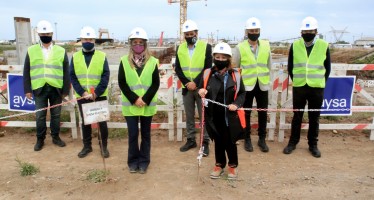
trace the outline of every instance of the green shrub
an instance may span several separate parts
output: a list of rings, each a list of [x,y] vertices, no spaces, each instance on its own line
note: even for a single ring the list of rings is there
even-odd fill
[[[110,172],[107,170],[100,170],[94,169],[96,170],[92,170],[88,172],[87,180],[91,181],[95,183],[101,182],[105,182]]]
[[[20,169],[20,172],[21,176],[28,176],[33,175],[39,172],[40,171],[39,168],[34,165],[30,163],[21,161],[18,157],[15,159],[19,165]]]

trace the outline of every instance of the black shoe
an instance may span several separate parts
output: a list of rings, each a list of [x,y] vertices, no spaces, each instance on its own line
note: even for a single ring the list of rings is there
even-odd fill
[[[84,158],[85,157],[91,152],[92,152],[92,147],[83,147],[83,150],[82,148],[81,152],[78,153],[78,157],[80,158]]]
[[[284,148],[283,153],[286,154],[291,154],[293,150],[297,149],[296,148],[296,145],[291,145],[289,144]]]
[[[321,157],[321,153],[318,149],[316,145],[312,145],[314,146],[309,146],[309,151],[311,152],[312,156],[316,157],[317,158]]]
[[[249,138],[245,138],[245,142],[244,149],[249,152],[253,152],[253,145],[252,147],[251,139]]]
[[[39,151],[43,148],[44,144],[44,139],[37,139],[37,141],[34,147],[34,151]]]
[[[266,143],[264,138],[260,138],[258,142],[258,145],[261,151],[264,152],[268,152],[269,150],[269,149]]]
[[[65,142],[61,140],[59,136],[53,136],[52,138],[52,142],[56,145],[60,147],[62,147],[66,146]]]
[[[203,146],[204,148],[203,153],[203,157],[207,157],[209,154],[209,142],[203,142]]]
[[[180,151],[183,152],[185,152],[192,148],[198,147],[197,146],[196,141],[191,139],[188,139],[186,143],[186,144],[181,147],[180,146]]]
[[[107,148],[105,146],[101,152],[101,155],[105,158],[109,158],[110,154]]]

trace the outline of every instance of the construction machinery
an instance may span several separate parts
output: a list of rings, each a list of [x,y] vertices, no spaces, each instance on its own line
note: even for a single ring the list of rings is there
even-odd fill
[[[179,26],[180,24],[179,35],[180,41],[183,41],[182,26],[185,21],[186,21],[187,17],[187,2],[196,1],[203,1],[201,0],[168,0],[169,5],[173,3],[180,3],[180,21]],[[204,0],[205,2],[208,0]],[[206,6],[207,6],[206,2],[205,5]]]
[[[109,43],[113,43],[114,41],[114,39],[109,37],[111,36],[110,35],[108,29],[100,28],[99,29],[99,38],[96,38],[95,43],[98,44],[107,43],[105,42]],[[107,36],[107,38],[102,38],[102,37],[105,33]]]

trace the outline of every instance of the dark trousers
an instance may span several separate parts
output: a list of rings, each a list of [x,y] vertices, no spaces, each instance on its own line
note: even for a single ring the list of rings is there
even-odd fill
[[[238,157],[237,148],[236,144],[232,142],[230,135],[230,132],[228,127],[226,124],[224,117],[224,113],[219,113],[222,118],[215,118],[214,123],[216,128],[219,133],[216,133],[214,137],[215,153],[216,165],[220,165],[223,169],[226,165],[226,154],[227,152],[228,161],[228,165],[231,166],[238,166]]]
[[[258,80],[256,84],[252,91],[247,91],[246,94],[245,101],[243,105],[244,108],[252,108],[252,106],[254,98],[256,98],[257,108],[262,109],[267,109],[268,107],[268,91],[261,91],[259,85]],[[267,111],[258,111],[258,134],[260,138],[264,138],[266,137],[267,117]],[[251,128],[251,111],[246,109],[245,113],[246,123],[245,138],[250,138]]]
[[[48,107],[48,103],[49,101],[49,106],[53,106],[54,105],[59,104],[62,102],[62,98],[55,87],[49,86],[51,85],[46,84],[42,89],[42,90],[39,95],[35,96],[34,95],[35,105],[36,109],[40,109],[43,108]],[[50,125],[51,135],[52,137],[57,136],[59,135],[60,129],[60,122],[61,106],[56,106],[58,107],[50,108]],[[44,140],[46,136],[46,129],[47,131],[46,120],[47,110],[43,110],[36,113],[36,122],[37,138],[40,139]]]
[[[324,88],[313,88],[306,85],[302,87],[293,87],[293,109],[304,109],[306,104],[308,103],[308,109],[321,109],[321,107],[323,102]],[[318,140],[319,128],[319,123],[320,111],[308,111],[309,122],[308,139],[308,145],[317,145]],[[289,144],[294,145],[298,144],[300,137],[301,128],[302,120],[304,112],[302,111],[294,111],[294,115],[292,120],[291,129],[291,135],[290,139]]]
[[[151,128],[152,116],[125,116],[128,128],[129,143],[128,148],[128,161],[127,161],[129,168],[141,168],[146,169],[150,163],[151,138]],[[139,146],[138,140],[139,132],[139,127],[138,125],[140,119],[140,126],[141,138],[140,149]]]
[[[82,109],[82,104],[94,102],[92,100],[80,99],[82,100],[78,100],[78,104],[80,113],[82,120],[82,122],[81,127],[82,125],[83,141],[84,147],[91,147],[92,143],[92,129],[91,125],[84,125],[84,121]],[[107,147],[108,131],[107,122],[105,121],[101,122],[99,122],[100,134],[98,137],[102,136],[101,140],[104,148],[105,147],[106,148]],[[99,97],[94,101],[100,101],[107,100],[107,97]],[[99,139],[100,141],[100,138],[98,138]]]
[[[194,140],[196,140],[195,115],[195,106],[197,106],[199,117],[200,122],[201,122],[202,116],[202,101],[199,95],[198,94],[197,90],[193,91],[187,91],[183,96],[183,101],[186,117],[186,121],[187,139]],[[205,128],[204,127],[203,140],[209,143],[209,136]]]

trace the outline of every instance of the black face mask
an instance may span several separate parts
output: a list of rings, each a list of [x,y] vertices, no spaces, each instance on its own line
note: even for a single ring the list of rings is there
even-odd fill
[[[230,62],[229,60],[223,61],[218,60],[214,59],[214,61],[213,61],[215,66],[216,66],[218,70],[221,70],[228,67],[230,63]]]
[[[42,43],[47,44],[51,42],[52,40],[52,36],[40,36],[40,41],[41,39]]]
[[[306,34],[302,34],[302,38],[303,38],[305,42],[310,42],[315,38],[316,34],[310,33],[304,33]]]
[[[257,41],[260,35],[261,34],[252,34],[248,33],[248,39],[250,39],[252,41]]]
[[[186,37],[185,39],[188,44],[191,45],[195,44],[197,40],[196,36],[192,37]]]

